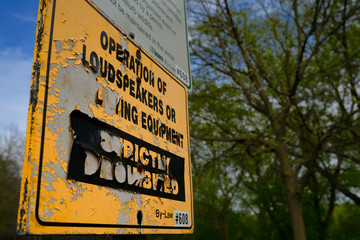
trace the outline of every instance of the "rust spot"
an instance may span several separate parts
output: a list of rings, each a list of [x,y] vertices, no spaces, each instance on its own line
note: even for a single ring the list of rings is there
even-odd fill
[[[135,38],[135,34],[132,32],[129,33],[130,38],[134,40]]]
[[[141,79],[142,78],[138,77],[136,79],[137,84],[141,85],[139,84],[141,84]]]

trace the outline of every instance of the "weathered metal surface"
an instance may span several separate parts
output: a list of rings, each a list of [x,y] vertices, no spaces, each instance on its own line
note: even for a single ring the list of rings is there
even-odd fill
[[[38,25],[28,122],[26,149],[18,222],[18,231],[22,234],[130,234],[191,233],[193,229],[193,216],[187,104],[187,89],[167,71],[153,60],[146,52],[107,20],[90,1],[78,0],[40,1]]]

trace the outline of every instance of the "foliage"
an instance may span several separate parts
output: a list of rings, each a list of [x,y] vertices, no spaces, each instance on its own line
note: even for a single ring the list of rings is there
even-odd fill
[[[0,155],[0,179],[1,183],[0,188],[0,237],[3,239],[9,239],[13,236],[15,236],[16,230],[16,222],[17,210],[19,194],[20,179],[18,174],[13,170],[17,170],[17,166],[10,166],[13,164],[10,162],[4,161]]]
[[[194,175],[194,186],[199,185],[197,196],[210,195],[212,206],[208,208],[222,221],[223,238],[228,240],[227,219],[222,219],[224,209],[238,214],[239,210],[248,209],[247,213],[256,216],[258,224],[267,230],[268,236],[252,236],[256,238],[293,239],[324,239],[327,235],[339,192],[359,206],[360,198],[356,193],[359,189],[359,154],[358,143],[360,130],[359,117],[360,105],[359,78],[360,48],[356,42],[359,32],[360,1],[299,1],[295,0],[281,1],[272,0],[264,1],[197,0],[188,2],[189,10],[194,87],[190,97],[191,128]],[[226,209],[218,200],[229,204]],[[212,173],[207,179],[205,172]],[[228,189],[231,194],[226,195]]]
[[[0,239],[16,239],[16,221],[19,197],[20,189],[20,183],[21,179],[20,174],[19,159],[22,159],[24,149],[23,144],[24,144],[23,135],[18,131],[16,127],[9,127],[7,130],[2,132],[0,136],[0,207]]]
[[[360,236],[360,211],[359,207],[353,204],[347,203],[336,207],[332,224],[329,235],[336,239],[343,240],[358,239],[358,236]]]

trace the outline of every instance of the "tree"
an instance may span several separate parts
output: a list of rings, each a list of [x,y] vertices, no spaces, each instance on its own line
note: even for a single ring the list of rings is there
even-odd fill
[[[0,209],[0,239],[16,239],[16,222],[20,190],[20,180],[21,182],[20,169],[24,154],[24,136],[15,126],[11,126],[1,132],[0,137]]]
[[[355,191],[359,189],[359,184],[350,181],[359,177],[358,144],[360,130],[359,119],[360,104],[359,81],[359,70],[360,50],[356,40],[359,35],[360,2],[349,0],[315,0],[309,1],[285,0],[254,1],[248,2],[225,0],[196,0],[188,2],[191,40],[190,44],[194,69],[193,76],[198,83],[190,96],[191,134],[195,141],[222,142],[227,154],[238,155],[237,161],[241,161],[244,153],[258,161],[259,166],[251,166],[251,172],[256,171],[270,179],[272,171],[276,171],[282,179],[287,207],[289,211],[294,239],[306,239],[306,232],[303,209],[307,192],[314,192],[316,181],[328,181],[325,185],[331,194],[323,193],[329,206],[321,221],[325,230],[333,210],[335,199],[334,190],[339,191],[360,206],[359,198]],[[242,165],[246,169],[250,167]]]

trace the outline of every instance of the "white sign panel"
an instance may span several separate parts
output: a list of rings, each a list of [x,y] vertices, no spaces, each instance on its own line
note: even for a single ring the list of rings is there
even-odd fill
[[[112,21],[124,31],[124,33],[134,38],[135,42],[137,43],[155,58],[155,59],[189,88],[191,88],[190,68],[188,48],[186,15],[185,4],[185,0],[96,0],[92,0],[101,11]]]

